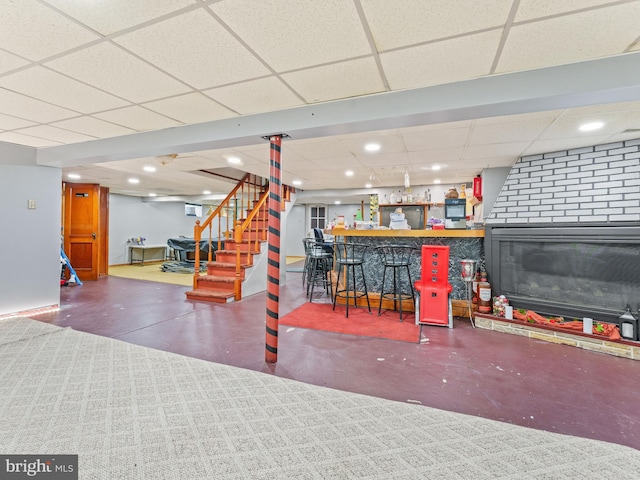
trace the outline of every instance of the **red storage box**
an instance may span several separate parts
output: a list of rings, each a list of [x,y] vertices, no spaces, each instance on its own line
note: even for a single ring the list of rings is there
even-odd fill
[[[447,325],[452,326],[449,303],[449,293],[453,290],[448,281],[449,259],[450,246],[437,246],[423,245],[421,251],[422,255],[421,262],[421,278],[414,284],[419,296],[416,320],[417,324]]]

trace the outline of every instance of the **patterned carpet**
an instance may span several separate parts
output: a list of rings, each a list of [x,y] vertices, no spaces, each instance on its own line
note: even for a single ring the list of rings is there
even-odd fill
[[[396,402],[314,386],[257,372],[212,363],[45,324],[26,318],[0,320],[0,454],[79,454],[79,479],[344,479],[351,478],[386,479],[522,479],[527,478],[636,479],[640,468],[640,451],[618,445],[550,433],[421,406]]]

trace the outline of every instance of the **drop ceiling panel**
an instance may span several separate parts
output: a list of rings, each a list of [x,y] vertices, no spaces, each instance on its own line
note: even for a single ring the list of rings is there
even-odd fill
[[[39,66],[35,66],[7,76],[0,78],[0,86],[38,99],[83,113],[88,113],[122,107],[130,104],[126,101],[64,76],[54,71]]]
[[[470,2],[466,0],[404,0],[400,3],[387,0],[363,0],[362,5],[375,42],[379,50],[387,50],[486,29],[500,27],[506,22],[512,2],[501,0],[485,0],[481,2]]]
[[[0,114],[0,129],[7,130],[11,130],[31,126],[36,124],[30,121],[8,115]]]
[[[143,105],[149,109],[162,114],[168,117],[176,119],[186,124],[198,123],[225,118],[234,117],[236,114],[220,105],[209,98],[199,93],[193,93],[185,95],[179,96],[147,103]]]
[[[366,159],[377,156],[382,154],[401,153],[406,151],[405,145],[401,136],[395,130],[391,133],[378,136],[370,134],[366,136],[359,135],[349,136],[343,136],[339,137],[339,142],[355,155],[358,158]],[[366,151],[365,146],[369,143],[375,143],[380,145],[380,149],[376,152],[370,152]]]
[[[522,121],[510,121],[503,123],[481,124],[476,124],[471,133],[469,140],[469,145],[476,145],[524,141],[534,141],[553,122],[553,118],[539,118],[541,119]]]
[[[392,90],[406,89],[441,84],[474,78],[489,74],[500,39],[501,31],[492,31],[485,33],[477,34],[401,50],[381,54],[380,58],[384,72]]]
[[[160,17],[185,7],[201,3],[197,0],[109,0],[109,2],[86,2],[74,0],[45,0],[46,2],[104,35],[110,34]]]
[[[139,131],[146,131],[166,128],[178,125],[181,123],[170,119],[161,115],[138,106],[134,106],[95,114],[94,117],[132,129]]]
[[[67,50],[99,39],[98,35],[77,24],[63,15],[33,0],[2,2],[2,13],[0,17],[0,45],[6,50],[31,60],[38,61]]]
[[[617,0],[573,0],[551,1],[529,0],[520,0],[514,21],[519,22],[544,17],[557,15],[579,10],[601,6],[614,3],[618,3]]]
[[[210,7],[243,41],[275,70],[280,72],[333,62],[372,53],[353,2],[346,2],[342,0],[325,0],[321,2],[305,1],[303,9],[299,3],[288,0],[265,0],[258,2],[251,0],[238,0],[231,2],[214,3]]]
[[[195,10],[117,38],[114,41],[190,85],[202,89],[259,77],[271,72],[249,51],[211,16],[204,10]]]
[[[409,163],[416,165],[421,165],[444,164],[461,159],[464,153],[464,149],[463,145],[458,147],[451,147],[409,152],[408,155]]]
[[[411,163],[409,154],[406,152],[400,152],[396,153],[379,153],[375,155],[357,155],[356,158],[360,165],[369,167],[392,166],[398,165],[401,169],[403,165]]]
[[[49,140],[39,138],[21,134],[14,132],[4,132],[0,134],[0,142],[5,142],[12,143],[34,147],[44,147],[51,146],[60,145],[60,143]]]
[[[286,144],[286,148],[293,151],[298,154],[311,161],[317,160],[334,159],[338,157],[347,158],[351,157],[351,152],[347,147],[337,140],[327,139],[319,141],[316,139],[312,139],[312,141],[291,141]]]
[[[73,131],[98,138],[106,138],[134,133],[135,133],[135,130],[131,129],[102,120],[88,116],[80,117],[53,123],[50,125]]]
[[[23,66],[28,64],[29,62],[17,56],[5,51],[0,50],[0,74],[4,73]]]
[[[40,125],[22,129],[16,132],[37,137],[65,144],[68,143],[73,143],[94,140],[95,137],[88,136],[51,126],[47,125]]]
[[[203,93],[240,114],[251,114],[279,110],[298,106],[305,103],[277,77],[267,77],[203,91]]]
[[[365,58],[312,68],[282,75],[283,80],[287,82],[291,87],[309,103],[314,103],[331,100],[382,92],[385,88],[376,64],[372,57]],[[324,82],[318,82],[317,78],[323,78]]]
[[[407,150],[411,152],[425,150],[430,150],[439,149],[447,147],[460,147],[465,145],[469,131],[469,127],[464,128],[442,129],[425,131],[413,133],[408,133],[403,135],[404,142]]]
[[[486,145],[471,145],[466,147],[464,155],[464,158],[470,160],[485,158],[508,156],[513,156],[514,159],[522,154],[522,153],[532,142],[510,142],[508,143],[499,143]]]
[[[578,148],[605,143],[610,136],[606,135],[600,135],[598,136],[566,138],[539,140],[521,153],[523,156],[568,150]],[[634,138],[640,138],[637,136]]]
[[[640,124],[640,111],[629,111],[631,112],[613,113],[607,113],[580,115],[563,115],[556,120],[539,138],[544,139],[566,137],[588,137],[592,135],[598,136],[608,134],[610,135],[620,133],[629,125]],[[582,124],[594,121],[600,121],[604,122],[604,126],[600,129],[594,132],[584,133],[580,132],[579,128]]]
[[[48,62],[46,65],[55,70],[101,89],[105,91],[133,102],[143,102],[176,95],[188,92],[190,89],[181,83],[143,61],[113,45],[106,43],[102,43]]]
[[[638,22],[640,18],[640,2],[633,2],[526,24],[512,26],[497,66],[497,72],[508,72],[578,62],[610,55],[622,54],[638,37]],[[608,28],[601,28],[604,23]],[[610,33],[616,31],[615,36]]]
[[[0,88],[0,103],[3,113],[32,121],[45,123],[77,116],[79,113],[49,104],[48,103]]]

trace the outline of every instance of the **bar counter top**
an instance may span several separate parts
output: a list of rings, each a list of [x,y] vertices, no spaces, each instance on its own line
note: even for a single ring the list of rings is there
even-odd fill
[[[398,230],[382,229],[378,230],[374,229],[362,230],[335,228],[324,233],[340,237],[404,237],[445,238],[484,238],[485,234],[484,229],[473,229],[469,230],[465,229],[423,230]]]

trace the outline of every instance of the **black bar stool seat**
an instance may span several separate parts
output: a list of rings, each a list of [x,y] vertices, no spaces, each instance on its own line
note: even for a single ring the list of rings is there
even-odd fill
[[[416,251],[413,247],[405,245],[387,245],[378,247],[377,248],[378,253],[382,256],[383,262],[383,271],[378,315],[381,315],[382,303],[385,298],[393,300],[394,311],[399,309],[400,315],[400,321],[402,321],[402,301],[411,301],[415,307],[415,296],[409,267],[412,254]],[[391,290],[385,290],[385,280],[388,269],[392,269],[393,274],[393,278]],[[402,272],[406,272],[407,284],[403,284],[401,276]]]
[[[331,273],[333,261],[333,253],[325,249],[322,241],[315,238],[305,238],[303,241],[305,245],[305,265],[303,273],[303,287],[304,285],[304,279],[306,276],[306,294],[311,303],[313,299],[314,286],[319,286],[323,288],[330,298],[333,296],[333,289],[331,281]]]
[[[346,311],[345,315],[348,319],[350,299],[353,299],[353,305],[357,308],[357,299],[364,296],[366,298],[369,314],[371,311],[363,266],[365,254],[370,245],[348,242],[340,242],[336,241],[334,245],[337,274],[336,290],[334,295],[333,308],[335,311],[336,302],[338,297],[345,298]],[[363,287],[363,291],[356,291],[356,267],[359,267]],[[343,269],[345,274],[344,283],[344,288],[340,288],[340,280]]]

